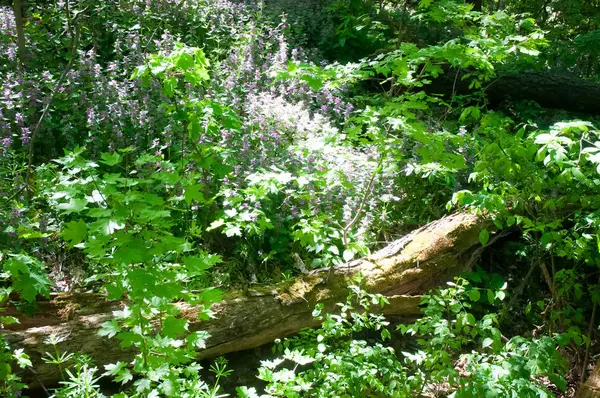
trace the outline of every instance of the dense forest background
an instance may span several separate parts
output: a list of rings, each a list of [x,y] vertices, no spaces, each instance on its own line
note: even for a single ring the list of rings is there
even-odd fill
[[[600,0],[128,0],[4,0],[0,2],[0,395],[4,397],[465,397],[600,397],[599,332],[600,268],[600,99]]]

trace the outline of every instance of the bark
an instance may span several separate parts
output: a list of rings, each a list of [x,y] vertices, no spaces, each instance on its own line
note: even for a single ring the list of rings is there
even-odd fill
[[[517,74],[509,74],[501,75],[495,80],[488,84],[484,91],[485,96],[493,103],[500,103],[506,100],[531,100],[537,102],[541,107],[558,109],[593,114],[600,114],[600,83],[583,80],[573,75],[550,71],[545,72],[524,72]],[[469,87],[469,81],[460,79],[464,73],[452,71],[433,81],[426,90],[433,93],[452,94],[468,94],[473,92]]]
[[[576,398],[600,398],[600,360],[595,366],[593,371],[584,384],[581,385],[577,391]]]
[[[419,305],[420,295],[472,267],[482,249],[478,236],[483,229],[494,227],[487,220],[476,215],[461,213],[440,219],[423,227],[392,243],[384,249],[368,257],[350,262],[332,270],[316,270],[285,284],[227,293],[223,301],[213,306],[215,318],[209,321],[198,321],[196,308],[181,305],[182,313],[190,322],[190,330],[205,330],[211,334],[206,349],[199,353],[200,358],[209,358],[228,353],[257,347],[305,328],[318,325],[311,314],[316,302],[322,302],[332,310],[336,302],[345,300],[348,285],[358,273],[362,274],[365,288],[369,291],[383,294],[389,298],[391,304],[384,307],[383,312],[390,315],[417,316],[420,312]],[[7,314],[17,316],[21,323],[9,326],[5,334],[13,348],[23,348],[32,358],[37,380],[46,385],[55,384],[59,378],[56,367],[46,365],[40,358],[50,348],[43,342],[51,333],[67,338],[59,346],[60,350],[90,354],[100,368],[107,363],[132,360],[133,352],[122,350],[116,340],[108,340],[97,335],[100,325],[111,318],[112,311],[121,307],[123,303],[106,301],[101,294],[62,294],[48,302],[40,303],[40,310],[34,317],[28,317],[11,308]],[[27,382],[37,384],[31,370],[22,375]]]
[[[17,35],[18,54],[21,64],[25,66],[26,58],[25,47],[24,24],[22,13],[23,4],[22,0],[14,0],[13,5],[13,9],[16,27]]]

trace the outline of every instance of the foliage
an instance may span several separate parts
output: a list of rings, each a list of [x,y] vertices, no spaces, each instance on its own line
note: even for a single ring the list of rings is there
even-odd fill
[[[482,302],[487,301],[492,307],[505,298],[506,284],[497,275],[489,281],[490,288],[484,289],[474,286],[467,279],[459,278],[456,283],[449,283],[451,287],[423,297],[422,302],[426,307],[424,311],[425,316],[412,325],[400,325],[399,330],[404,334],[416,336],[420,350],[413,353],[403,353],[414,369],[423,389],[434,389],[446,383],[450,383],[451,397],[497,396],[542,397],[550,395],[547,389],[539,383],[542,377],[547,377],[563,391],[567,385],[563,375],[566,362],[557,349],[558,345],[566,345],[572,336],[581,344],[581,332],[572,331],[567,335],[546,336],[540,339],[529,339],[518,336],[507,339],[500,333],[497,314],[481,309]],[[481,275],[473,274],[470,279],[480,281]],[[479,319],[474,315],[475,311],[486,313]]]
[[[206,308],[220,297],[219,291],[210,289],[197,292],[190,291],[188,286],[196,282],[205,271],[220,261],[219,257],[194,248],[186,238],[188,231],[172,231],[171,211],[176,211],[170,196],[164,197],[164,192],[169,192],[169,182],[179,178],[173,173],[165,174],[156,164],[155,156],[140,157],[134,165],[140,170],[131,169],[122,164],[124,157],[118,152],[101,154],[107,173],[100,178],[98,171],[100,165],[82,158],[83,150],[78,148],[57,161],[62,167],[48,192],[48,203],[55,209],[71,218],[61,233],[63,238],[84,251],[90,264],[95,264],[96,268],[93,279],[102,279],[109,298],[118,299],[127,294],[129,304],[123,309],[114,313],[114,319],[106,322],[99,335],[117,338],[123,348],[136,347],[139,352],[132,364],[133,371],[140,376],[134,383],[135,393],[131,396],[145,396],[159,392],[170,395],[196,390],[209,390],[198,378],[180,378],[184,374],[190,376],[196,373],[199,365],[193,362],[195,350],[202,347],[207,336],[202,332],[188,333],[188,321],[180,316],[180,309],[173,303],[180,300]],[[107,373],[121,383],[131,382],[133,376],[126,364],[120,362],[107,367]],[[80,388],[83,382],[79,377],[93,373],[90,368],[76,368],[79,375],[69,377]],[[209,312],[200,310],[199,315],[207,317]],[[132,178],[127,175],[139,175]]]
[[[310,329],[300,332],[298,336],[275,345],[277,349],[285,354],[273,361],[263,361],[259,373],[258,378],[268,383],[266,390],[271,396],[294,397],[340,397],[363,396],[409,396],[410,388],[403,368],[395,356],[394,350],[379,343],[374,345],[364,340],[353,339],[355,335],[370,332],[380,334],[382,342],[390,337],[384,317],[369,312],[372,305],[383,305],[387,300],[381,295],[368,294],[359,287],[360,279],[357,285],[350,286],[346,303],[338,303],[339,313],[323,313],[323,304],[318,304],[313,312],[315,319],[323,322],[322,328],[316,330]],[[283,362],[293,364],[293,368],[281,367]]]
[[[382,345],[392,336],[384,317],[371,312],[373,306],[383,306],[387,300],[382,296],[365,293],[358,284],[350,287],[347,303],[337,303],[338,311],[322,315],[323,305],[318,303],[313,314],[317,320],[323,321],[321,328],[304,330],[295,337],[276,343],[275,349],[283,353],[279,358],[262,362],[258,377],[268,383],[265,396],[372,397],[410,397],[420,393],[435,393],[444,391],[454,397],[500,396],[547,397],[550,393],[541,382],[546,376],[564,391],[566,382],[562,375],[565,369],[565,361],[556,347],[567,345],[573,339],[581,344],[581,334],[575,331],[534,339],[516,336],[510,339],[503,338],[498,327],[497,313],[488,312],[505,298],[506,284],[497,274],[491,279],[487,274],[475,273],[468,277],[481,283],[481,278],[489,278],[489,288],[481,288],[461,277],[447,288],[425,295],[422,300],[425,315],[414,324],[396,326],[402,335],[414,336],[417,347],[397,354],[392,347]],[[238,397],[257,397],[256,389],[238,388]],[[479,320],[476,313],[485,313]],[[368,340],[356,339],[368,335]]]
[[[20,378],[13,370],[15,361],[19,367],[24,368],[31,365],[30,359],[23,349],[11,350],[6,340],[3,336],[0,340],[0,393],[7,398],[17,398],[20,391],[26,388],[26,384],[22,383]],[[0,330],[4,329],[5,326],[19,322],[15,317],[2,315],[0,318]],[[0,305],[4,306],[8,298],[10,291],[9,289],[2,289],[0,292]],[[5,308],[0,307],[0,313],[4,312]]]
[[[547,303],[539,302],[534,304],[550,309],[551,316],[550,325],[557,323],[567,327],[573,324],[584,327],[582,311],[586,304],[599,302],[593,281],[586,288],[580,283],[586,273],[598,266],[598,247],[597,190],[598,160],[595,156],[598,150],[597,131],[587,122],[577,121],[556,123],[546,130],[526,125],[522,127],[516,135],[508,134],[494,127],[504,123],[498,115],[492,114],[483,118],[480,157],[469,179],[480,183],[480,191],[462,190],[455,193],[452,202],[467,205],[481,211],[486,211],[493,215],[499,228],[519,226],[528,239],[546,255],[539,263],[549,260],[552,276],[546,277],[552,296]],[[580,266],[572,269],[572,261]],[[546,264],[541,264],[542,269],[548,270]]]
[[[580,75],[597,80],[599,75],[598,52],[597,44],[600,20],[598,16],[599,7],[598,3],[577,0],[568,2],[528,0],[528,1],[509,1],[507,7],[520,13],[525,13],[536,18],[537,23],[546,31],[548,36],[555,43],[544,55],[547,63],[556,67],[568,70]]]
[[[485,1],[481,10],[471,1],[450,0],[390,1],[375,0],[153,1],[31,1],[24,6],[25,61],[17,59],[17,24],[11,7],[0,8],[0,303],[33,314],[37,299],[58,291],[92,290],[124,303],[99,333],[136,352],[132,363],[116,362],[101,369],[89,358],[60,349],[63,337],[49,336],[45,362],[56,366],[63,379],[55,397],[103,397],[102,377],[123,385],[116,397],[216,397],[225,394],[219,383],[230,373],[223,358],[208,367],[216,382],[208,385],[195,358],[208,336],[202,330],[191,330],[182,305],[196,306],[201,319],[211,318],[210,305],[222,299],[221,290],[284,280],[318,268],[338,266],[454,210],[468,209],[491,218],[498,230],[516,245],[517,266],[503,270],[503,277],[478,272],[462,276],[447,288],[423,296],[424,317],[392,334],[388,321],[373,311],[386,300],[352,285],[347,301],[332,309],[318,303],[314,314],[324,325],[277,344],[282,358],[264,362],[259,374],[269,396],[413,396],[417,391],[455,396],[551,396],[546,383],[564,391],[567,353],[593,350],[594,325],[589,320],[600,300],[598,287],[600,135],[596,122],[558,113],[547,114],[528,104],[489,104],[486,90],[502,74],[558,67],[597,81],[598,5],[580,1]],[[0,341],[0,393],[16,397],[24,387],[14,367],[32,367],[28,353]],[[479,234],[483,247],[498,241],[492,228]],[[442,96],[437,85],[451,80],[452,93]],[[393,350],[390,343],[401,336],[412,341]],[[238,389],[239,396],[258,396],[252,386]],[[469,94],[456,94],[457,83],[469,88]],[[17,319],[0,317],[2,329]],[[515,314],[516,323],[506,322],[508,312]]]

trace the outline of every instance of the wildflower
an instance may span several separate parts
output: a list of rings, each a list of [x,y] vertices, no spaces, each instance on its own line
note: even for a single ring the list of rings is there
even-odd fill
[[[5,137],[4,137],[0,140],[2,148],[2,152],[7,152],[7,150],[11,147],[12,143],[12,138],[11,136],[7,136]]]
[[[31,137],[31,133],[29,129],[29,128],[24,127],[22,128],[21,129],[21,141],[23,145],[27,145],[30,141]]]

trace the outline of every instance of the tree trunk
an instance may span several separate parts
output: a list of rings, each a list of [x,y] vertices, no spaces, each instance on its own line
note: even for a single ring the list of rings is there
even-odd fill
[[[17,34],[18,56],[20,61],[22,65],[25,65],[26,60],[25,49],[24,23],[23,19],[22,12],[23,5],[22,0],[14,0],[13,5],[13,9],[16,27]]]
[[[593,371],[584,384],[581,385],[577,391],[576,398],[600,398],[600,361],[596,363]]]
[[[543,107],[593,114],[600,114],[600,83],[583,80],[573,75],[550,71],[545,72],[525,72],[517,74],[500,75],[497,79],[492,81],[484,89],[485,96],[493,103],[500,103],[506,100],[533,100]],[[468,88],[470,81],[460,79],[465,73],[453,70],[435,80],[430,85],[425,87],[426,91],[433,93],[440,93],[449,95],[456,94],[468,94],[474,91]]]
[[[210,333],[206,349],[199,353],[200,358],[209,358],[228,353],[257,347],[296,332],[303,328],[317,326],[311,312],[317,302],[323,302],[330,310],[347,296],[347,287],[358,273],[362,274],[365,288],[369,291],[384,294],[391,302],[382,310],[386,314],[413,316],[420,314],[419,303],[420,295],[472,267],[482,249],[478,236],[483,229],[494,227],[490,222],[476,215],[460,213],[433,222],[392,243],[384,249],[368,257],[350,262],[330,270],[317,270],[280,285],[227,293],[223,301],[214,305],[215,319],[208,321],[198,321],[196,308],[182,304],[182,313],[190,322],[190,331],[204,330]],[[96,335],[100,325],[112,317],[112,311],[121,307],[123,303],[106,301],[101,294],[61,294],[48,302],[40,303],[40,310],[34,317],[28,317],[10,308],[7,315],[17,316],[21,323],[9,326],[5,333],[12,348],[23,348],[32,358],[37,379],[45,385],[55,384],[59,379],[56,367],[45,364],[41,358],[49,348],[43,341],[51,334],[66,337],[58,347],[64,351],[85,353],[91,355],[99,366],[119,360],[128,362],[133,356],[132,351],[123,351],[115,340],[109,340]],[[27,382],[34,382],[32,371],[28,371],[23,376]]]

